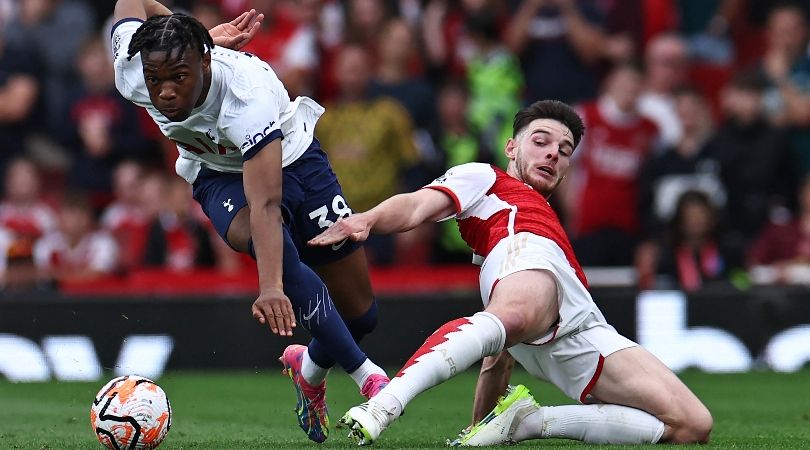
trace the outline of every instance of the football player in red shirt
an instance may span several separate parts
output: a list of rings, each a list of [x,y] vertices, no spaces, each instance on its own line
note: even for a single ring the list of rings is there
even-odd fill
[[[585,129],[576,111],[558,101],[539,101],[516,113],[512,136],[505,145],[505,153],[510,160],[506,172],[486,164],[472,163],[456,166],[418,192],[396,195],[367,212],[345,218],[308,243],[312,245],[328,245],[348,238],[362,242],[370,232],[390,233],[408,230],[424,222],[455,218],[465,241],[470,245],[481,264],[481,292],[485,311],[450,321],[434,332],[383,390],[367,402],[350,409],[341,420],[362,445],[372,444],[416,395],[454,376],[484,357],[484,368],[478,385],[474,416],[480,419],[495,403],[495,397],[506,389],[511,367],[516,359],[532,376],[549,381],[582,405],[540,407],[523,386],[511,390],[489,415],[454,441],[455,445],[489,445],[541,438],[564,438],[604,444],[689,443],[708,441],[713,421],[708,409],[661,361],[637,344],[618,334],[606,321],[588,292],[587,282],[556,215],[546,200],[566,174],[573,153]]]

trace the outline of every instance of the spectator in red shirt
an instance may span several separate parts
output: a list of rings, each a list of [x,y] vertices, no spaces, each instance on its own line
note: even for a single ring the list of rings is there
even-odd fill
[[[573,156],[577,160],[565,199],[569,224],[574,238],[573,245],[583,265],[610,266],[631,264],[640,227],[638,207],[638,179],[641,166],[653,152],[658,140],[658,129],[653,122],[641,116],[637,108],[637,103],[642,87],[643,76],[639,68],[629,63],[616,67],[608,76],[603,94],[595,101],[581,105],[579,110],[588,130]]]
[[[150,174],[148,183],[153,185],[153,193],[158,195],[155,203],[160,207],[149,225],[148,238],[144,256],[144,265],[150,267],[161,267],[171,271],[187,271],[206,266],[213,266],[215,262],[211,236],[205,226],[200,214],[195,214],[195,209],[200,205],[187,201],[191,194],[191,186],[179,177],[168,177],[160,173]]]
[[[683,133],[683,126],[677,115],[675,93],[686,85],[688,78],[689,56],[687,43],[680,35],[672,33],[666,33],[657,36],[650,41],[645,51],[645,62],[646,70],[645,89],[639,100],[639,108],[642,114],[656,123],[659,128],[663,145],[672,146],[677,145]]]
[[[798,195],[799,206],[797,215],[792,218],[784,215],[778,216],[781,220],[771,222],[756,239],[747,256],[747,264],[749,268],[761,265],[774,265],[777,270],[776,281],[784,281],[791,267],[806,265],[810,264],[810,177],[806,177],[800,185]]]
[[[150,217],[142,201],[142,180],[145,170],[140,163],[130,160],[125,160],[118,165],[113,174],[113,181],[115,200],[103,212],[101,219],[101,227],[113,235],[117,242],[120,249],[117,267],[125,271],[138,267],[142,263],[147,236],[147,229]]]
[[[72,153],[72,160],[66,177],[68,188],[88,192],[94,207],[101,208],[112,201],[112,178],[116,165],[125,158],[159,159],[160,153],[158,147],[148,140],[137,123],[139,111],[137,107],[123,98],[115,89],[114,71],[109,61],[109,55],[100,37],[85,41],[76,63],[81,78],[69,96],[69,122],[71,126],[64,142]]]
[[[279,2],[268,0],[251,0],[250,7],[265,14],[261,29],[241,50],[254,55],[269,63],[284,85],[293,99],[298,95],[310,95],[314,89],[314,74],[319,61],[316,27],[313,23],[307,22],[318,15],[307,11],[312,6],[307,2]]]
[[[32,286],[36,281],[36,273],[33,265],[32,252],[34,241],[44,234],[56,228],[56,215],[49,205],[44,202],[41,193],[41,178],[38,168],[31,160],[24,158],[13,159],[6,170],[5,185],[5,194],[0,205],[0,275],[6,289],[23,289]]]
[[[7,229],[18,239],[32,241],[56,227],[56,217],[54,211],[42,198],[40,172],[34,162],[26,158],[18,158],[11,162],[6,171],[5,184],[5,194],[0,204],[0,227]]]
[[[87,196],[78,192],[67,193],[60,205],[58,230],[45,235],[36,242],[34,248],[34,261],[43,279],[57,282],[89,280],[114,273],[116,267],[118,247],[111,234],[96,229],[95,213]]]

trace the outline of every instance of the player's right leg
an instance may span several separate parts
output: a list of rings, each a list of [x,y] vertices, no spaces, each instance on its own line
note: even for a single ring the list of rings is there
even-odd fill
[[[340,366],[350,374],[368,362],[368,358],[359,348],[340,317],[322,280],[307,266],[301,262],[297,249],[285,223],[283,227],[283,280],[285,293],[291,301],[297,320],[316,339],[323,342],[328,352],[333,355]],[[194,184],[194,197],[200,204],[222,238],[234,249],[253,255],[250,232],[249,212],[243,186],[241,174],[226,174],[203,169]],[[306,384],[300,370],[300,364],[305,355],[294,352],[285,352],[282,359],[299,395],[299,404],[297,411],[299,424],[311,440],[321,442],[327,438],[329,423],[324,395],[325,383]]]
[[[557,285],[551,274],[539,270],[524,270],[509,275],[500,280],[493,291],[488,307],[481,313],[448,322],[432,334],[384,389],[368,402],[350,409],[339,422],[352,428],[352,435],[362,445],[371,444],[401,413],[404,407],[418,394],[465,370],[485,356],[490,356],[517,342],[527,341],[543,335],[557,319]]]

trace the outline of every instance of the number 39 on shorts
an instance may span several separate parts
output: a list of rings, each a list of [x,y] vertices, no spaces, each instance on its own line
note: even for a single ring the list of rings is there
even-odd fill
[[[352,211],[345,200],[341,195],[336,195],[333,199],[330,205],[324,205],[310,212],[308,217],[311,219],[317,219],[319,228],[327,228],[334,224],[334,222],[327,218],[329,214],[330,210],[329,206],[331,206],[331,211],[339,218],[347,217],[352,214]]]

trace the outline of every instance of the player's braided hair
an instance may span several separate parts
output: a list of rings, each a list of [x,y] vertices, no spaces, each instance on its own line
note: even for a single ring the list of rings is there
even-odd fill
[[[128,49],[128,60],[139,52],[165,51],[169,54],[178,49],[181,56],[190,46],[199,51],[201,55],[205,55],[215,45],[208,31],[199,21],[192,17],[184,14],[175,13],[170,15],[156,15],[149,18],[139,27],[133,36]]]
[[[527,126],[533,121],[537,119],[552,119],[558,121],[567,127],[573,135],[574,147],[577,146],[584,132],[584,125],[582,119],[571,107],[564,103],[556,100],[542,100],[533,103],[517,112],[513,124],[513,137],[515,137]]]

